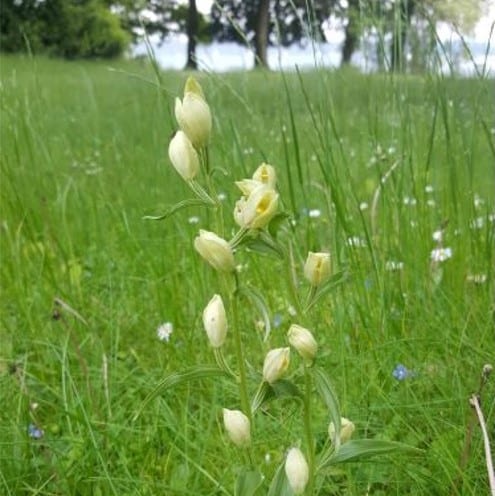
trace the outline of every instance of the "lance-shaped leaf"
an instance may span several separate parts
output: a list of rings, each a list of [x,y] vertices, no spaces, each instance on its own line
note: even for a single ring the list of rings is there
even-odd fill
[[[146,406],[161,393],[169,388],[193,381],[215,377],[223,376],[227,376],[226,372],[214,366],[202,365],[191,367],[183,371],[173,373],[165,377],[147,396],[143,401],[133,418],[133,422],[140,416]]]
[[[344,269],[344,270],[338,272],[333,275],[320,287],[315,291],[310,300],[306,306],[305,310],[306,312],[310,310],[324,295],[334,290],[349,279],[350,275],[348,270]]]
[[[328,375],[321,368],[313,367],[312,371],[316,388],[319,394],[328,408],[331,420],[335,427],[335,432],[339,433],[341,428],[341,418],[339,402]],[[333,447],[338,450],[339,436],[336,436],[336,445]]]
[[[235,496],[253,496],[257,494],[260,494],[258,490],[261,486],[263,482],[264,478],[261,472],[253,470],[244,470],[239,474],[237,478],[234,492]]]
[[[351,440],[340,446],[325,462],[320,468],[324,468],[338,463],[359,461],[365,458],[393,453],[397,451],[407,451],[419,453],[423,450],[406,445],[402,443],[384,440],[370,439],[363,439],[359,440]]]
[[[293,496],[293,492],[290,486],[286,476],[284,468],[285,466],[285,459],[284,462],[279,466],[271,483],[267,496]]]
[[[202,199],[193,198],[191,199],[187,199],[177,203],[168,209],[164,214],[155,216],[149,215],[143,216],[143,220],[163,220],[171,216],[181,210],[187,207],[200,205],[203,206],[212,207],[213,205],[209,202]]]
[[[264,404],[276,398],[285,397],[294,397],[302,400],[303,394],[295,384],[285,379],[281,379],[271,384],[264,382],[262,383],[252,401],[251,408],[253,414]]]
[[[264,341],[267,341],[271,331],[271,327],[269,313],[265,300],[262,294],[256,289],[250,286],[240,286],[237,291],[239,295],[247,298],[257,309],[260,312],[263,319],[265,330]]]

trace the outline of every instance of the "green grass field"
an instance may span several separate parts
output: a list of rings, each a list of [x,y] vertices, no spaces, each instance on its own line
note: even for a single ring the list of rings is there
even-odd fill
[[[0,493],[7,495],[233,495],[236,474],[245,461],[223,432],[220,409],[238,407],[237,387],[223,378],[198,380],[163,391],[133,420],[147,395],[166,375],[196,364],[215,364],[200,318],[205,305],[223,284],[217,273],[202,261],[191,245],[200,227],[212,230],[213,212],[193,206],[161,222],[144,220],[192,194],[167,160],[168,141],[176,127],[172,103],[181,92],[187,75],[163,72],[160,90],[152,69],[145,63],[80,63],[1,57],[1,162]],[[345,270],[349,277],[318,303],[307,322],[321,346],[317,363],[329,373],[343,414],[356,424],[355,437],[398,441],[420,449],[337,466],[318,479],[315,495],[487,495],[488,487],[481,432],[467,400],[478,387],[483,364],[494,363],[494,309],[495,137],[493,80],[388,75],[316,70],[305,73],[252,72],[223,75],[198,75],[215,119],[209,154],[222,201],[226,238],[234,232],[232,209],[239,196],[233,181],[249,176],[263,160],[276,167],[283,209],[292,216],[296,263],[300,269],[308,251],[330,250],[334,272]],[[243,251],[235,256],[243,277],[264,294],[273,326],[268,344],[257,324],[262,315],[248,304],[240,308],[243,342],[253,374],[261,370],[265,350],[284,345],[291,318],[286,284],[277,259]],[[268,481],[257,494],[267,494],[268,484],[288,447],[304,439],[299,406],[290,398],[271,403],[257,419],[253,437],[252,460]],[[315,403],[313,424],[317,448],[327,443],[328,412]],[[495,418],[493,377],[483,392],[483,406],[492,437]],[[175,328],[168,342],[157,339],[157,328],[168,320]],[[432,262],[432,249],[445,248],[446,261]],[[402,381],[392,375],[399,363],[408,369]],[[226,343],[226,359],[235,364],[232,344]],[[288,374],[298,381],[296,356]],[[255,393],[257,382],[248,382],[250,395]]]

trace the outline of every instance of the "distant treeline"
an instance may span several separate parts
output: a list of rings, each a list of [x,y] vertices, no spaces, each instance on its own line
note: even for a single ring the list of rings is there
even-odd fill
[[[13,53],[27,51],[68,58],[110,58],[122,55],[132,42],[147,34],[159,34],[162,39],[172,34],[185,33],[188,39],[186,67],[196,68],[196,46],[198,42],[231,41],[252,46],[256,66],[267,66],[267,46],[272,45],[286,46],[311,40],[324,40],[332,21],[337,21],[343,26],[345,36],[342,45],[342,65],[348,64],[363,37],[373,35],[378,37],[377,59],[384,68],[400,70],[410,67],[424,69],[436,52],[435,24],[439,21],[451,23],[463,32],[471,29],[487,7],[487,0],[339,0],[216,0],[207,16],[198,12],[196,0],[2,0],[0,4],[0,51]]]

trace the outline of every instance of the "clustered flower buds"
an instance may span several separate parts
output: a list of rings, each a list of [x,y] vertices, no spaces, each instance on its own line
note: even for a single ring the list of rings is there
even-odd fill
[[[311,285],[316,287],[328,280],[331,274],[330,253],[321,252],[317,253],[309,252],[304,267],[304,275]]]
[[[200,230],[199,234],[194,241],[194,246],[197,252],[214,268],[219,271],[228,272],[232,272],[235,267],[235,263],[232,250],[228,242],[214,233],[206,230]]]
[[[186,83],[184,91],[184,97],[182,101],[176,97],[175,106],[175,116],[180,127],[188,137],[193,146],[197,149],[204,147],[208,144],[212,126],[212,116],[200,85],[193,77],[189,77]]]
[[[243,228],[254,229],[261,229],[265,227],[275,215],[278,207],[279,195],[274,188],[276,183],[276,174],[274,168],[270,165],[263,163],[258,168],[253,175],[252,179],[244,179],[235,183],[244,195],[236,204],[234,210],[234,219],[239,226]]]
[[[287,336],[290,344],[300,355],[303,359],[309,362],[313,361],[316,355],[318,349],[318,345],[311,332],[307,329],[294,323],[289,329]]]
[[[297,447],[293,447],[289,451],[286,458],[285,467],[285,471],[289,484],[295,495],[303,494],[309,479],[309,468],[305,458],[301,450]]]
[[[224,305],[221,296],[217,294],[215,294],[204,310],[203,315],[203,324],[209,340],[212,347],[217,348],[221,347],[224,344],[227,333],[227,319]]]
[[[263,368],[263,377],[264,381],[270,384],[274,383],[282,377],[288,369],[290,358],[290,348],[286,347],[287,348],[279,348],[271,350],[268,352],[265,358]]]
[[[346,443],[351,437],[355,429],[355,424],[348,419],[343,417],[341,419],[340,440],[340,444]],[[336,438],[335,440],[336,435],[334,423],[332,421],[329,425],[328,430],[329,436],[333,444],[335,444]]]
[[[251,177],[235,182],[242,194],[234,209],[234,220],[241,228],[230,243],[213,232],[201,229],[194,240],[194,248],[208,264],[218,271],[228,273],[235,272],[234,248],[240,246],[243,238],[257,238],[268,245],[270,233],[247,231],[265,229],[277,213],[280,197],[276,189],[276,172],[272,165],[262,162]],[[175,134],[169,144],[168,153],[172,165],[202,202],[215,206],[210,181],[206,192],[199,182],[194,181],[203,164],[208,174],[208,154],[204,152],[209,142],[212,126],[212,116],[201,87],[193,77],[189,77],[185,85],[183,99],[175,98],[175,115],[180,129]],[[225,344],[228,330],[228,322],[224,304],[220,295],[215,294],[204,308],[202,318],[205,331],[219,365],[230,372],[220,348]],[[285,474],[295,496],[303,494],[310,479],[310,468],[302,451],[295,446],[288,451],[285,463]],[[223,421],[225,430],[233,444],[239,447],[248,447],[251,443],[251,419],[242,411],[223,408]],[[311,285],[309,296],[319,296],[315,289],[327,281],[331,274],[330,254],[325,252],[309,252],[304,268],[304,275]],[[263,365],[263,386],[275,384],[287,373],[290,361],[290,347],[273,348],[266,354]],[[318,344],[311,331],[297,324],[292,324],[287,333],[288,342],[297,352],[308,366],[314,362],[318,351]],[[342,417],[340,431],[336,433],[334,423],[329,423],[328,432],[335,449],[339,439],[341,444],[349,440],[355,428],[353,423]],[[241,370],[240,376],[241,407],[247,414],[251,412],[245,382],[245,370]],[[244,365],[240,333],[235,333],[237,357],[240,367]],[[309,452],[309,460],[314,459],[314,453]],[[312,446],[312,440],[308,439],[308,447]],[[307,394],[311,394],[311,388],[307,387]],[[258,390],[264,392],[266,388],[262,387]],[[307,367],[305,373],[311,372]]]
[[[231,440],[236,446],[241,447],[247,446],[251,443],[250,422],[247,416],[243,412],[236,410],[223,409],[223,419],[225,428]]]

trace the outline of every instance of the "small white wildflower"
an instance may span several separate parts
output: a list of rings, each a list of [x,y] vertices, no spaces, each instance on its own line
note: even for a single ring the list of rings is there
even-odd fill
[[[287,311],[289,314],[289,315],[293,317],[297,315],[297,311],[294,306],[290,305],[289,305],[287,309]]]
[[[317,160],[317,156],[314,154],[312,154],[311,157],[311,161],[315,161]]]
[[[417,202],[416,198],[407,196],[403,198],[403,204],[405,205],[414,206],[418,203]]]
[[[434,241],[438,243],[442,242],[443,236],[443,231],[441,230],[437,230],[433,232],[432,237]]]
[[[483,284],[486,282],[487,278],[486,274],[469,274],[466,279],[467,279],[468,282],[471,282],[475,284]]]
[[[347,242],[348,246],[352,247],[361,248],[366,247],[366,241],[358,236],[348,237]]]
[[[495,212],[494,214],[490,214],[488,217],[488,221],[492,223],[495,223]]]
[[[419,224],[415,221],[410,221],[410,225],[412,228],[416,228],[418,225]]]
[[[310,211],[309,209],[308,216],[311,218],[319,218],[321,215],[321,211],[318,209],[311,209]]]
[[[435,200],[431,199],[428,199],[426,203],[428,207],[432,207],[432,208],[436,206],[436,204]]]
[[[430,255],[430,259],[434,262],[443,262],[451,258],[452,256],[452,250],[449,246],[445,248],[437,248],[432,250]]]
[[[484,217],[480,216],[470,222],[470,228],[473,229],[482,229],[484,225],[485,219]]]
[[[402,270],[404,265],[403,262],[399,261],[390,260],[385,262],[385,270],[393,272],[394,271],[398,271]]]
[[[190,218],[189,216],[188,223],[191,224],[195,224],[199,223],[200,219],[198,216],[191,216]]]
[[[264,460],[267,465],[271,463],[272,458],[270,453],[267,452],[264,457]]]
[[[166,322],[164,323],[158,327],[157,332],[157,336],[160,341],[170,342],[169,341],[170,337],[173,332],[173,324],[170,322]]]
[[[394,154],[396,152],[396,148],[392,146],[387,149],[387,153],[390,155]]]
[[[425,186],[425,192],[427,193],[431,193],[429,194],[433,193],[434,189],[433,186],[428,184],[428,185]]]
[[[218,192],[217,199],[220,201],[224,201],[226,198],[226,194],[224,192],[220,192],[219,194]]]
[[[369,206],[367,202],[361,202],[359,205],[359,209],[362,211],[366,210],[370,207]]]
[[[484,201],[478,194],[474,194],[474,198],[473,200],[475,208],[478,208],[484,205],[485,202]]]

